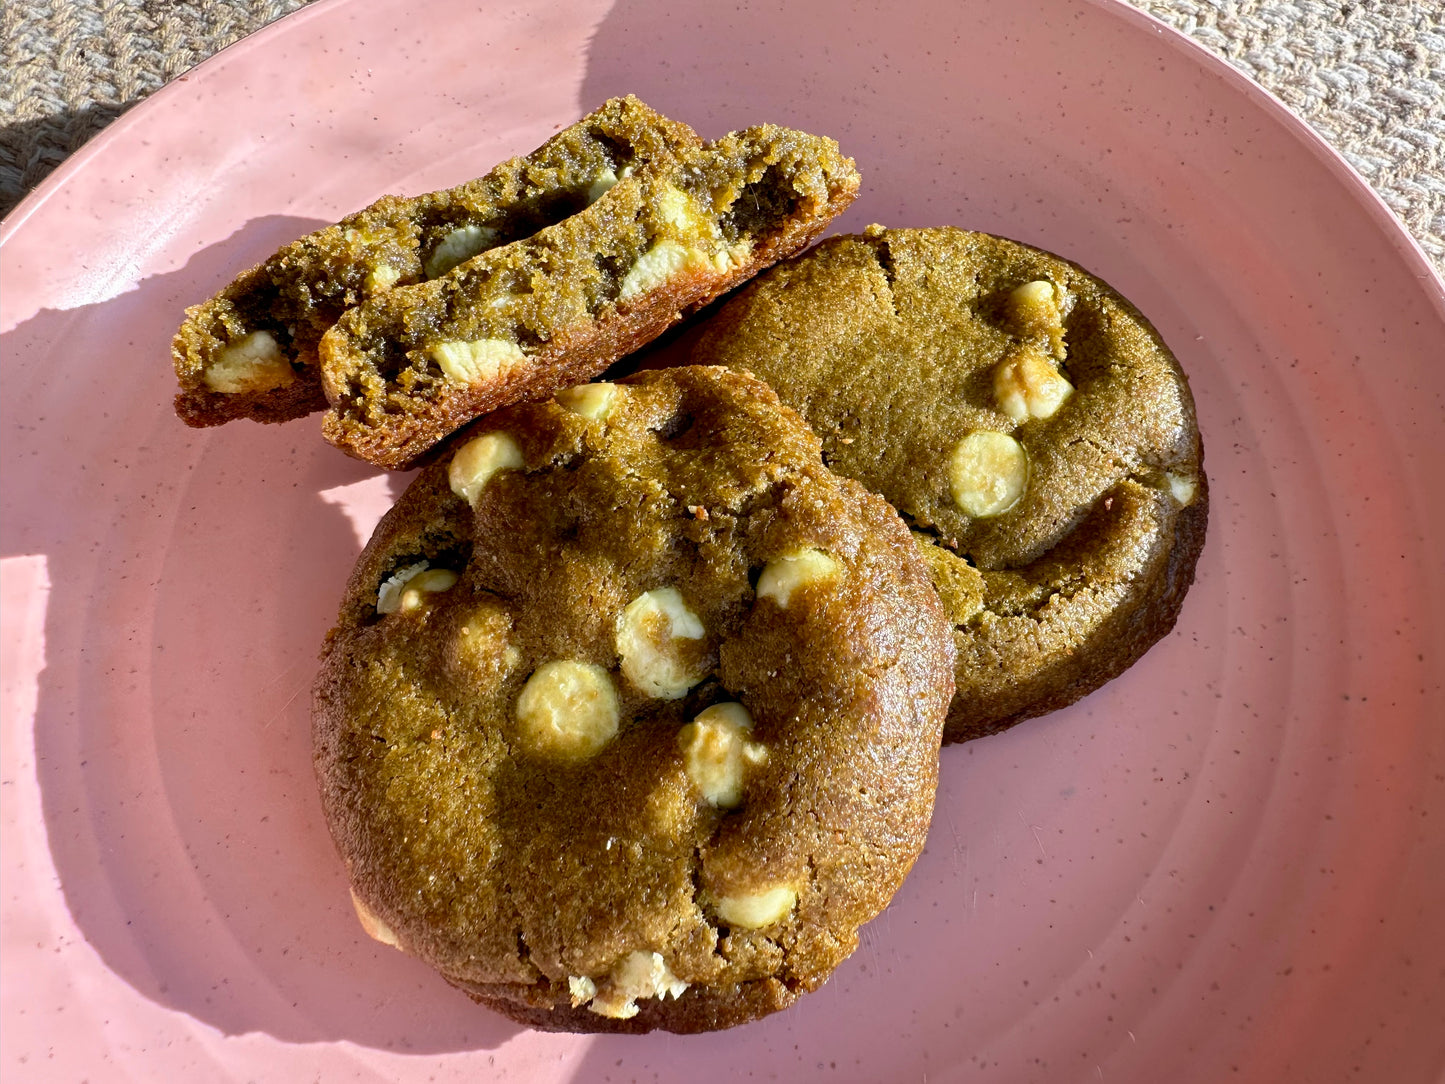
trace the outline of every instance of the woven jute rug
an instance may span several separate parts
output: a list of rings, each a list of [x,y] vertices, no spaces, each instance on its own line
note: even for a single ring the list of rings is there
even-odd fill
[[[1137,6],[1184,32],[1264,86],[1311,125],[1371,183],[1439,267],[1445,267],[1445,0],[1134,0]],[[135,103],[219,49],[309,2],[306,0],[5,0],[0,3],[0,214],[4,214],[74,150]]]

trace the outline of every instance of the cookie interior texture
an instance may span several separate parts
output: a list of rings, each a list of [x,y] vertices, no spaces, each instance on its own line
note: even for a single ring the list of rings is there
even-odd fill
[[[931,813],[943,716],[952,693],[953,651],[941,606],[908,530],[885,501],[823,467],[816,437],[757,379],[719,369],[690,368],[645,374],[491,414],[465,433],[453,458],[424,469],[378,528],[351,577],[338,626],[328,637],[315,693],[315,757],[327,817],[369,925],[482,1002],[536,1027],[587,1031],[702,1030],[729,1026],[781,1008],[822,981],[856,945],[859,926],[883,908],[921,850]],[[549,685],[559,662],[582,688],[559,718],[589,720],[580,744],[537,722],[527,690]],[[612,696],[616,729],[592,726]],[[635,619],[644,598],[671,614]],[[704,719],[726,721],[704,741]]]
[[[688,126],[659,115],[632,96],[613,99],[527,156],[510,159],[481,177],[452,188],[413,197],[385,196],[359,212],[287,245],[262,264],[245,272],[211,299],[189,310],[174,342],[173,358],[181,390],[176,399],[177,414],[191,426],[210,426],[243,417],[265,422],[283,421],[326,408],[317,359],[318,341],[346,309],[386,290],[439,277],[467,258],[530,235],[585,208],[623,174],[702,142]]]
[[[320,341],[322,380],[331,407],[323,420],[324,438],[348,453],[381,466],[415,465],[439,442],[474,417],[511,402],[539,398],[600,373],[618,359],[651,341],[680,319],[779,259],[806,247],[854,198],[860,181],[855,167],[831,139],[763,124],[658,160],[620,179],[587,208],[517,243],[487,252],[433,281],[392,289],[348,311]]]
[[[1154,329],[1134,307],[1106,284],[1068,261],[1014,241],[952,228],[887,230],[872,226],[863,235],[833,238],[763,276],[723,306],[697,340],[688,360],[750,370],[770,383],[818,431],[829,466],[888,498],[913,527],[950,614],[958,652],[957,689],[945,740],[974,738],[1071,702],[1124,670],[1172,626],[1190,582],[1205,533],[1208,497],[1199,435],[1186,377]]]

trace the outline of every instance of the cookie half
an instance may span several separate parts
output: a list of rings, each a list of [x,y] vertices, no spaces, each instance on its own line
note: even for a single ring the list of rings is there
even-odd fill
[[[383,467],[410,466],[470,419],[510,402],[539,398],[602,372],[617,359],[649,342],[681,318],[775,262],[804,248],[857,195],[858,171],[830,139],[766,124],[737,132],[621,178],[588,208],[515,244],[489,251],[434,281],[390,290],[345,313],[320,344],[323,384],[331,405],[322,424],[324,438],[347,453]]]
[[[887,230],[874,226],[860,236],[836,237],[762,277],[715,314],[689,354],[690,361],[749,370],[769,382],[819,433],[828,465],[886,497],[913,526],[950,615],[958,651],[957,688],[944,739],[975,738],[1072,702],[1127,668],[1172,627],[1193,574],[1207,522],[1207,491],[1194,408],[1185,374],[1146,318],[1108,285],[1067,260],[1006,239],[951,228]]]
[[[859,926],[884,908],[922,848],[931,814],[943,717],[952,692],[953,652],[945,616],[909,531],[883,499],[825,469],[814,434],[757,379],[720,369],[684,368],[570,389],[549,401],[499,410],[466,432],[449,459],[424,468],[380,525],[355,569],[314,690],[315,761],[327,818],[350,875],[359,913],[372,934],[424,959],[475,999],[536,1027],[588,1031],[703,1030],[730,1026],[781,1008],[820,983],[856,946]]]
[[[326,408],[316,354],[320,338],[348,308],[392,288],[436,278],[478,253],[531,234],[578,211],[600,196],[619,176],[702,143],[689,126],[667,119],[630,96],[611,100],[528,155],[506,161],[482,177],[453,188],[414,197],[387,196],[338,223],[288,244],[264,263],[245,272],[209,301],[189,309],[173,344],[173,361],[180,387],[175,403],[177,414],[190,426],[209,426],[240,418],[276,423]]]

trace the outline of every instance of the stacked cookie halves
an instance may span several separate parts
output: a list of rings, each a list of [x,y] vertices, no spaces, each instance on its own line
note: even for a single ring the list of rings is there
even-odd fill
[[[176,342],[177,410],[191,424],[284,419],[324,408],[323,434],[341,449],[384,467],[422,466],[362,553],[323,651],[313,708],[316,767],[326,813],[367,932],[426,961],[475,999],[533,1027],[586,1031],[707,1031],[780,1010],[827,979],[904,880],[928,835],[941,743],[980,736],[1069,703],[1125,669],[1174,624],[1203,540],[1208,495],[1188,382],[1158,335],[1126,300],[1078,266],[1024,245],[957,229],[883,230],[831,239],[798,256],[858,193],[858,172],[830,140],[764,124],[709,143],[631,99],[616,99],[532,153],[456,190],[379,203],[288,247],[189,314]],[[672,324],[781,259],[711,313],[666,365],[628,356]]]

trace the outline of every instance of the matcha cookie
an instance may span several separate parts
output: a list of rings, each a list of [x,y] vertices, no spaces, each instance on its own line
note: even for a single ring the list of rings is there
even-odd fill
[[[690,351],[690,361],[749,370],[769,382],[819,433],[829,466],[885,496],[913,527],[955,628],[957,688],[944,739],[976,737],[1068,704],[1126,669],[1173,626],[1206,533],[1207,497],[1200,439],[1187,380],[1157,333],[1130,303],[1076,265],[1027,245],[956,229],[887,230],[874,226],[860,236],[834,238],[760,278],[716,313]]]
[[[454,188],[414,197],[387,196],[334,225],[290,243],[261,265],[247,271],[210,300],[189,309],[173,345],[173,362],[181,390],[174,401],[177,414],[190,426],[209,426],[240,418],[276,423],[326,408],[317,356],[318,341],[346,309],[392,288],[436,278],[480,252],[529,235],[586,207],[622,175],[702,143],[689,126],[664,118],[630,96],[611,100],[528,155],[506,161],[484,176]]]
[[[327,638],[314,698],[315,761],[328,823],[349,871],[358,913],[371,935],[424,959],[475,999],[536,1027],[583,1031],[708,1030],[777,1011],[820,983],[856,947],[859,926],[883,909],[922,849],[931,813],[943,716],[952,693],[953,654],[946,618],[909,531],[885,501],[824,468],[815,435],[757,379],[722,369],[682,368],[565,390],[553,400],[500,410],[461,434],[450,457],[424,468],[380,525],[352,574],[337,627]]]
[[[832,140],[765,124],[692,148],[622,177],[587,208],[516,243],[484,253],[436,280],[389,290],[345,313],[320,341],[322,381],[330,406],[323,422],[324,438],[347,453],[383,467],[407,467],[472,418],[518,400],[541,398],[601,372],[619,358],[650,341],[686,314],[810,243],[856,196],[860,177]]]

